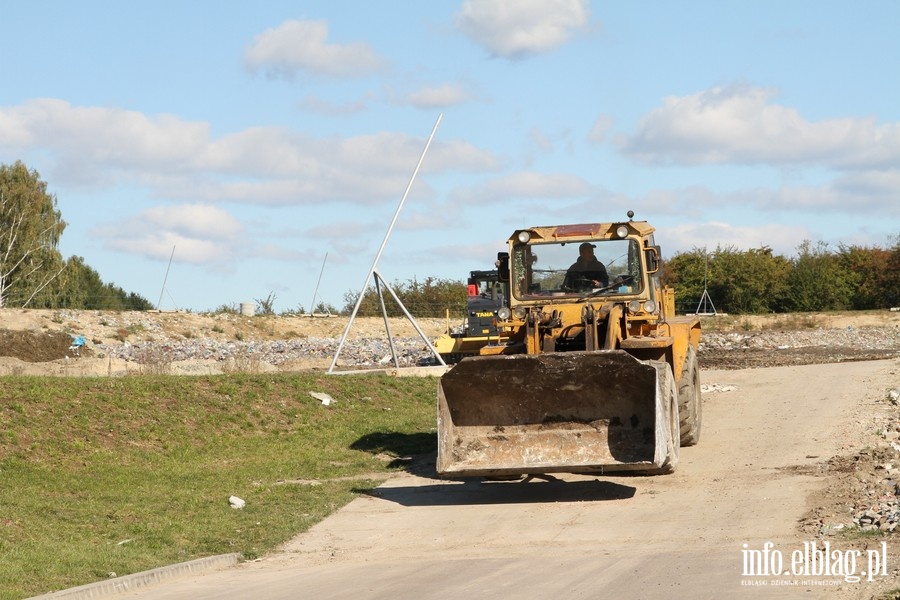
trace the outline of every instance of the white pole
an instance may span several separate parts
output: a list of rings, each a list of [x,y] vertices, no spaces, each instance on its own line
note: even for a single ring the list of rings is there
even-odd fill
[[[328,253],[326,252],[322,265],[315,289],[312,301],[310,308],[310,316],[312,317],[314,313],[315,307],[315,300],[318,295],[318,291],[322,276],[325,266],[327,259]]]
[[[429,137],[421,154],[418,162],[395,212],[384,238],[371,267],[367,274],[365,281],[360,291],[359,296],[347,324],[336,351],[332,362],[327,372],[331,373],[336,365],[338,358],[363,299],[365,291],[382,255],[396,222],[427,152],[442,119],[442,112],[438,117]]]
[[[161,311],[161,305],[162,297],[164,293],[166,285],[167,278],[169,273],[169,271],[174,254],[175,248],[173,244],[173,248],[171,253],[170,258],[164,278],[164,279],[157,308],[158,311]]]

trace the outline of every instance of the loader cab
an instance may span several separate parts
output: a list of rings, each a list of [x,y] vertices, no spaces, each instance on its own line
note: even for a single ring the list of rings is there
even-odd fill
[[[587,295],[600,297],[623,298],[641,293],[645,285],[642,266],[642,249],[641,239],[629,238],[613,238],[558,240],[528,239],[527,243],[512,243],[509,261],[511,293],[516,300],[548,302],[556,299],[567,301]],[[579,249],[583,245],[589,247],[587,254]]]

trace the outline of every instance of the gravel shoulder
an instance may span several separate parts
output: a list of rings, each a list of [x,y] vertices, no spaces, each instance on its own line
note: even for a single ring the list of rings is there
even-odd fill
[[[239,371],[263,372],[329,369],[341,338],[347,335],[336,365],[341,368],[374,368],[392,365],[390,340],[403,367],[415,366],[431,358],[428,343],[457,323],[443,319],[418,319],[415,324],[404,318],[370,318],[357,318],[350,324],[345,316],[247,316],[229,313],[62,311],[0,309],[0,374],[92,376],[116,376],[139,373],[212,374]],[[736,317],[722,316],[702,317],[701,368],[729,369],[887,359],[900,355],[900,312],[872,311],[868,312]]]

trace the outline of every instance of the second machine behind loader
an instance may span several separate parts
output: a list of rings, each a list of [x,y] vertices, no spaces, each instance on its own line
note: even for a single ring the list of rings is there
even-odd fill
[[[498,270],[471,270],[468,280],[468,293],[465,319],[462,326],[455,329],[450,327],[448,318],[447,332],[434,340],[434,347],[446,363],[455,363],[467,356],[477,356],[481,347],[497,340],[497,328],[496,323],[498,310],[507,305],[508,289],[508,282],[500,282]]]
[[[634,221],[629,210],[629,221],[540,227],[518,230],[508,239],[509,255],[500,262],[499,275],[509,286],[508,306],[498,310],[498,340],[479,349],[479,356],[463,359],[441,377],[438,394],[438,474],[450,476],[495,476],[567,472],[634,471],[665,474],[676,469],[680,446],[698,442],[701,423],[701,401],[697,353],[701,325],[697,315],[675,316],[673,290],[660,284],[660,250],[653,240],[654,228],[645,221]]]

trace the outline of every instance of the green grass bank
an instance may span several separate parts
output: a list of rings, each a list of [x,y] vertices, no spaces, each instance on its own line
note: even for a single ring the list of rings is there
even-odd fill
[[[320,373],[238,374],[205,377],[161,376],[97,378],[0,377],[0,600],[17,599],[211,555],[239,552],[247,559],[261,556],[305,530],[407,464],[409,457],[436,450],[435,378],[397,378],[374,374],[331,376]],[[228,505],[232,494],[247,502],[239,511]],[[327,406],[309,392],[328,394],[335,401]]]

